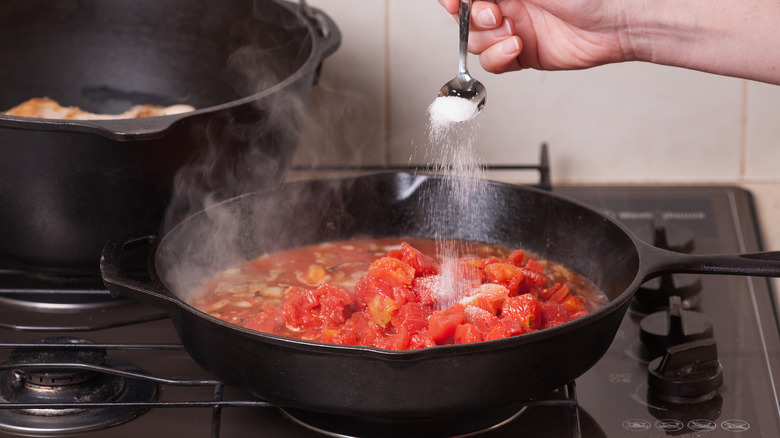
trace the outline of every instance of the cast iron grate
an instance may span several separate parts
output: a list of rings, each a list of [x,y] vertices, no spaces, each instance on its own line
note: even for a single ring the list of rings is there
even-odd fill
[[[302,166],[293,166],[292,170],[302,172],[365,172],[388,171],[413,171],[438,172],[452,167],[447,165],[437,164],[409,164],[407,165],[324,165]],[[540,147],[540,155],[539,162],[534,164],[484,164],[478,167],[484,170],[489,171],[537,171],[539,174],[538,182],[530,185],[534,187],[549,191],[552,190],[552,183],[551,179],[548,146],[544,142]]]
[[[151,375],[141,372],[117,369],[109,366],[84,363],[42,363],[10,364],[0,362],[0,373],[21,368],[51,368],[62,367],[82,369],[89,372],[104,373],[129,379],[136,379],[158,385],[177,387],[191,387],[212,388],[212,398],[202,400],[111,402],[90,402],[24,403],[6,402],[0,403],[0,409],[17,410],[50,409],[121,409],[134,408],[146,410],[151,409],[201,408],[211,409],[211,438],[220,438],[223,422],[222,414],[224,409],[235,408],[266,408],[279,409],[278,405],[258,399],[225,400],[223,396],[227,385],[219,380],[207,379],[185,379]],[[572,438],[582,438],[580,411],[577,401],[575,383],[571,382],[544,397],[530,401],[523,406],[530,407],[564,407],[568,409]],[[92,343],[88,345],[78,344],[69,347],[83,349],[88,348],[110,350],[145,350],[158,351],[162,354],[171,351],[181,351],[184,347],[179,344],[151,344]],[[29,349],[53,348],[62,349],[69,345],[57,344],[14,342],[16,343],[0,343],[0,350],[7,351]]]

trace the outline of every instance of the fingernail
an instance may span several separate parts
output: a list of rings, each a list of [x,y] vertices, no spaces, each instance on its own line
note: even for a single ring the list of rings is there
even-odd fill
[[[512,55],[518,53],[521,49],[517,40],[517,38],[511,37],[501,43],[502,53],[506,55]]]
[[[490,8],[486,8],[478,14],[477,19],[482,27],[491,28],[497,26],[497,20],[495,16]]]

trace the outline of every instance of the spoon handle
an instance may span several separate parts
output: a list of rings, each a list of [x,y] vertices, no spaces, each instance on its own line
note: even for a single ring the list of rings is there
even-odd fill
[[[468,36],[469,38],[470,16],[470,12],[472,0],[460,0],[459,19],[459,35],[460,39],[459,44],[459,61],[458,74],[467,74]]]

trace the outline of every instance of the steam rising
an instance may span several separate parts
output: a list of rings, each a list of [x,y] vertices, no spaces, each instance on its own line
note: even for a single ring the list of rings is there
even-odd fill
[[[309,55],[311,47],[297,17],[256,11],[255,16],[235,28],[231,39],[234,43],[226,67],[225,78],[239,96],[258,95],[257,99],[247,98],[248,110],[230,112],[203,125],[193,124],[193,129],[202,129],[198,157],[177,174],[163,228],[163,241],[157,255],[158,269],[167,285],[184,300],[212,275],[265,253],[324,240],[335,240],[375,234],[377,229],[411,235],[417,231],[440,242],[439,253],[452,258],[463,250],[447,242],[455,236],[466,236],[472,241],[491,242],[485,231],[492,227],[485,222],[487,214],[474,203],[487,206],[484,172],[476,155],[474,145],[478,128],[477,117],[464,123],[430,125],[422,160],[437,164],[439,172],[445,176],[446,203],[438,193],[428,193],[424,177],[395,181],[397,193],[363,193],[377,188],[350,187],[343,185],[300,185],[306,188],[305,198],[291,185],[280,186],[298,144],[307,110],[311,79],[295,77]],[[457,279],[445,271],[441,288],[446,299],[439,304],[444,309],[459,299]],[[346,126],[359,124],[360,107],[345,105],[329,116],[350,119]],[[414,218],[406,217],[393,203],[408,199],[417,204]],[[360,146],[374,146],[376,139],[360,139]],[[270,32],[259,32],[264,27],[275,28]],[[430,210],[430,217],[417,217]],[[325,95],[335,91],[324,88]]]
[[[174,181],[172,197],[164,219],[162,235],[169,234],[184,219],[198,212],[209,219],[197,221],[204,229],[190,230],[189,245],[176,245],[177,253],[168,252],[159,254],[158,259],[167,282],[176,291],[189,290],[216,267],[223,267],[245,260],[241,244],[240,228],[236,212],[220,208],[222,200],[280,183],[298,142],[312,82],[311,71],[305,71],[302,67],[313,69],[316,65],[305,64],[312,52],[311,37],[297,15],[270,2],[256,2],[254,14],[234,27],[227,44],[230,55],[226,63],[224,79],[234,89],[237,100],[247,104],[237,110],[213,112],[207,123],[193,123],[192,129],[200,130],[201,143],[191,145],[199,151],[194,160],[178,172]],[[253,219],[262,222],[262,214],[276,206],[266,205],[256,211]],[[206,251],[209,256],[192,256]]]

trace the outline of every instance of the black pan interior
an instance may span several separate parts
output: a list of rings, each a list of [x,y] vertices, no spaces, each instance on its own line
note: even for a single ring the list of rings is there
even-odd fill
[[[258,80],[267,76],[272,83],[293,73],[306,61],[312,47],[306,27],[301,26],[292,6],[272,1],[230,0],[121,0],[117,1],[83,0],[56,1],[44,0],[7,0],[0,3],[0,76],[5,91],[0,95],[0,111],[4,111],[32,97],[49,96],[64,105],[75,105],[92,112],[109,113],[123,112],[134,104],[168,104],[185,103],[204,108],[229,102],[258,92]],[[291,60],[282,66],[278,60]],[[255,71],[264,77],[252,77]]]
[[[461,210],[457,187],[442,177],[417,175],[406,173],[388,173],[349,178],[311,181],[289,184],[277,189],[252,193],[215,206],[187,219],[165,236],[160,244],[156,259],[156,271],[172,291],[186,301],[186,294],[209,276],[223,269],[268,252],[324,241],[364,237],[405,236],[443,237],[498,244],[514,248],[522,248],[544,258],[560,263],[590,279],[613,300],[626,291],[635,279],[639,268],[638,252],[630,236],[618,225],[606,217],[588,208],[542,191],[497,183],[487,183],[472,195],[465,205],[476,214],[472,217]]]

